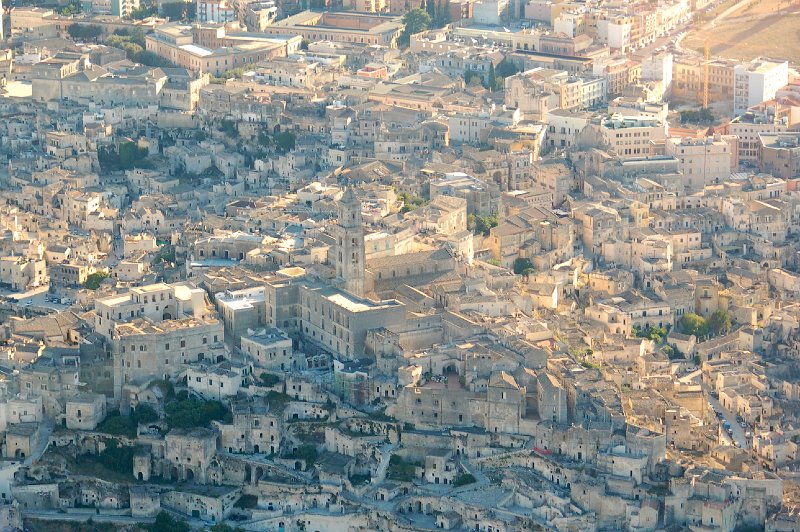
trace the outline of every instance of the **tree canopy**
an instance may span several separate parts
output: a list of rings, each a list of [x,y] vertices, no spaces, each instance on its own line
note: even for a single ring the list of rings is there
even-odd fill
[[[526,258],[516,258],[513,265],[513,270],[515,274],[522,275],[527,275],[534,271],[534,267],[530,259]]]
[[[150,524],[141,527],[149,532],[191,532],[191,527],[184,521],[176,519],[166,512],[162,510],[156,517],[154,522]]]
[[[681,317],[678,323],[679,331],[685,334],[694,335],[698,337],[709,335],[715,336],[728,333],[732,327],[733,323],[732,317],[727,311],[721,310],[717,310],[706,319],[701,316],[694,313],[688,313]]]
[[[490,230],[498,225],[498,219],[496,215],[482,216],[472,214],[468,216],[468,227],[471,228],[476,235],[481,234],[487,237],[490,233]]]
[[[430,15],[424,10],[418,8],[409,11],[404,15],[402,20],[404,25],[404,28],[399,40],[401,44],[406,45],[410,44],[410,37],[415,34],[430,28],[432,20]]]
[[[122,49],[126,52],[127,58],[132,61],[153,67],[172,67],[175,65],[168,60],[161,57],[156,54],[145,49],[145,34],[140,28],[136,28],[131,31],[124,29],[117,30],[104,41],[107,45]]]
[[[705,319],[700,315],[693,313],[687,313],[681,317],[678,323],[678,327],[680,332],[687,335],[694,335],[698,337],[706,335],[708,331]]]
[[[97,290],[105,279],[109,276],[107,272],[101,271],[90,274],[84,284],[85,287],[91,290]]]
[[[706,321],[709,332],[714,335],[725,334],[730,331],[732,324],[732,319],[729,313],[723,310],[718,310],[711,314]]]
[[[196,8],[194,3],[190,2],[176,1],[178,2],[169,2],[161,4],[161,11],[162,15],[172,21],[185,20],[189,20],[195,17]]]
[[[67,29],[68,34],[73,40],[96,41],[103,34],[103,30],[101,26],[90,24],[89,25],[83,24],[72,24]]]
[[[167,403],[165,407],[166,421],[170,428],[181,428],[208,427],[212,420],[222,421],[226,419],[230,419],[230,413],[223,403],[217,400],[205,401],[191,397],[186,398],[177,399]]]

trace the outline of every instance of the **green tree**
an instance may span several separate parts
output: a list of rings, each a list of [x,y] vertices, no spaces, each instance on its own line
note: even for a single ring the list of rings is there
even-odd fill
[[[130,31],[124,28],[117,30],[105,40],[105,44],[124,50],[128,59],[135,62],[154,67],[174,67],[175,65],[168,60],[159,56],[152,52],[146,50],[145,36],[144,31],[140,28],[136,28]]]
[[[401,44],[407,46],[410,42],[410,37],[415,34],[423,31],[429,28],[431,24],[432,18],[427,12],[417,8],[407,12],[403,17],[404,28],[399,40]]]
[[[98,461],[106,468],[117,473],[128,474],[132,475],[133,471],[133,457],[136,450],[130,446],[120,446],[116,440],[111,439],[106,442],[106,447],[98,456]]]
[[[493,63],[490,63],[490,67],[487,82],[487,89],[494,91],[498,90],[498,82],[494,65]]]
[[[479,82],[480,81],[480,77],[478,73],[475,71],[470,69],[466,69],[464,72],[463,76],[465,84],[465,85],[469,85],[471,81],[475,78],[479,78]]]
[[[681,333],[689,335],[694,335],[698,337],[706,335],[708,332],[706,321],[702,316],[694,313],[687,313],[681,317],[678,323],[678,327]]]
[[[476,235],[481,234],[487,237],[490,233],[490,230],[498,225],[498,221],[497,217],[493,215],[485,216],[481,216],[472,214],[468,216],[468,227],[470,227]]]
[[[225,523],[220,522],[216,524],[210,528],[210,532],[244,532],[244,529],[237,527],[233,527]]]
[[[712,334],[717,335],[729,332],[732,326],[732,319],[730,314],[726,311],[722,310],[717,310],[706,320],[708,331]]]
[[[108,272],[100,271],[89,275],[85,281],[84,286],[88,289],[93,290],[97,290],[105,279],[109,277]]]
[[[714,123],[716,119],[712,111],[707,108],[702,108],[698,110],[688,110],[680,112],[680,122],[683,124],[687,123],[703,125],[710,125]]]
[[[521,274],[526,275],[530,273],[535,269],[530,259],[526,258],[518,258],[514,260],[513,269],[514,273],[519,275]]]
[[[288,457],[292,459],[302,460],[306,462],[306,466],[308,467],[315,463],[318,457],[318,452],[315,445],[311,444],[304,444],[299,446],[297,450],[292,452]]]
[[[142,160],[148,155],[148,150],[145,148],[140,148],[135,142],[129,141],[120,142],[118,149],[119,159],[119,164],[121,169],[126,170],[134,168]]]
[[[280,382],[279,376],[272,374],[267,373],[263,371],[260,375],[261,380],[263,385],[269,387],[274,386]]]
[[[119,169],[119,156],[115,146],[113,145],[106,146],[100,146],[98,149],[98,161],[102,170],[107,172]]]
[[[179,1],[177,2],[168,2],[161,5],[161,9],[162,15],[171,21],[186,20],[194,18],[195,14],[195,3]]]
[[[164,511],[161,511],[156,517],[154,523],[142,527],[149,532],[190,532],[191,528],[185,521],[175,519],[171,515]]]
[[[519,72],[520,70],[513,61],[504,58],[498,65],[496,69],[496,75],[505,78],[513,75]]]
[[[82,4],[78,1],[72,1],[66,6],[60,9],[58,12],[61,16],[67,17],[76,15],[82,13]]]
[[[455,480],[453,484],[456,487],[462,486],[474,483],[476,482],[476,478],[472,474],[468,473],[461,473]]]
[[[416,465],[405,460],[400,456],[396,454],[392,454],[390,458],[389,465],[387,469],[387,479],[410,482],[415,478],[415,469]]]
[[[661,341],[661,339],[667,335],[667,330],[662,327],[645,327],[644,329],[638,326],[633,326],[633,331],[634,337],[645,338],[649,339],[657,343]]]
[[[217,400],[207,401],[197,399],[193,397],[180,398],[180,394],[178,399],[168,402],[165,406],[166,421],[170,428],[183,428],[208,427],[212,420],[223,421],[230,418],[230,413],[223,403]]]
[[[279,152],[286,153],[294,149],[296,142],[296,138],[294,134],[288,131],[282,131],[282,132],[275,134],[273,139],[277,148]]]
[[[108,417],[98,426],[97,431],[103,433],[118,436],[124,436],[130,438],[135,438],[137,435],[137,426],[129,416],[122,416],[117,409],[108,415]]]
[[[403,213],[410,212],[428,203],[422,198],[417,196],[414,196],[406,192],[401,192],[397,194],[397,198],[403,202],[403,205],[400,212]]]
[[[133,422],[137,425],[140,423],[151,423],[159,420],[159,415],[149,404],[140,404],[131,412],[130,417]]]
[[[428,0],[425,4],[420,6],[420,9],[424,9],[429,16],[431,20],[435,20],[436,16],[436,3],[435,5],[436,0]]]
[[[151,16],[157,14],[157,7],[153,6],[142,6],[137,9],[131,12],[130,18],[134,20],[142,20]]]
[[[436,5],[435,12],[435,16],[431,18],[434,22],[434,25],[438,28],[444,27],[449,21],[449,11],[448,7],[449,1],[437,0]]]
[[[96,41],[103,33],[102,27],[97,25],[72,24],[67,29],[68,34],[73,40]]]
[[[233,120],[220,120],[220,130],[225,133],[228,137],[233,139],[238,138],[239,134],[236,122]]]

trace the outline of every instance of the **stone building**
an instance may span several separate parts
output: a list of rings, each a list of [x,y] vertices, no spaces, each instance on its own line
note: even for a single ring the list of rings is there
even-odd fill
[[[66,414],[65,418],[67,428],[79,430],[94,430],[106,416],[106,400],[105,396],[94,393],[82,393],[68,400],[66,404]]]
[[[180,429],[171,429],[165,438],[166,446],[162,474],[164,478],[183,481],[193,481],[204,485],[208,479],[208,471],[216,451],[218,433],[212,430],[204,428]]]

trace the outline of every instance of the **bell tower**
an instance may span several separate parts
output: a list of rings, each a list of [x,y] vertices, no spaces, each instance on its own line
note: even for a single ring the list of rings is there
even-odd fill
[[[364,297],[365,271],[365,253],[364,232],[361,211],[361,204],[350,186],[348,186],[338,204],[338,223],[331,229],[336,241],[336,250],[334,256],[335,271],[337,278],[341,281],[343,289],[359,297]]]

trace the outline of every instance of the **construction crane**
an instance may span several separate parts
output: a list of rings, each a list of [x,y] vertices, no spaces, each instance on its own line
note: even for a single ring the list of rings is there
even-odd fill
[[[709,41],[706,39],[704,42],[704,73],[703,96],[703,108],[707,110],[709,103],[709,72],[710,54],[710,50]]]

